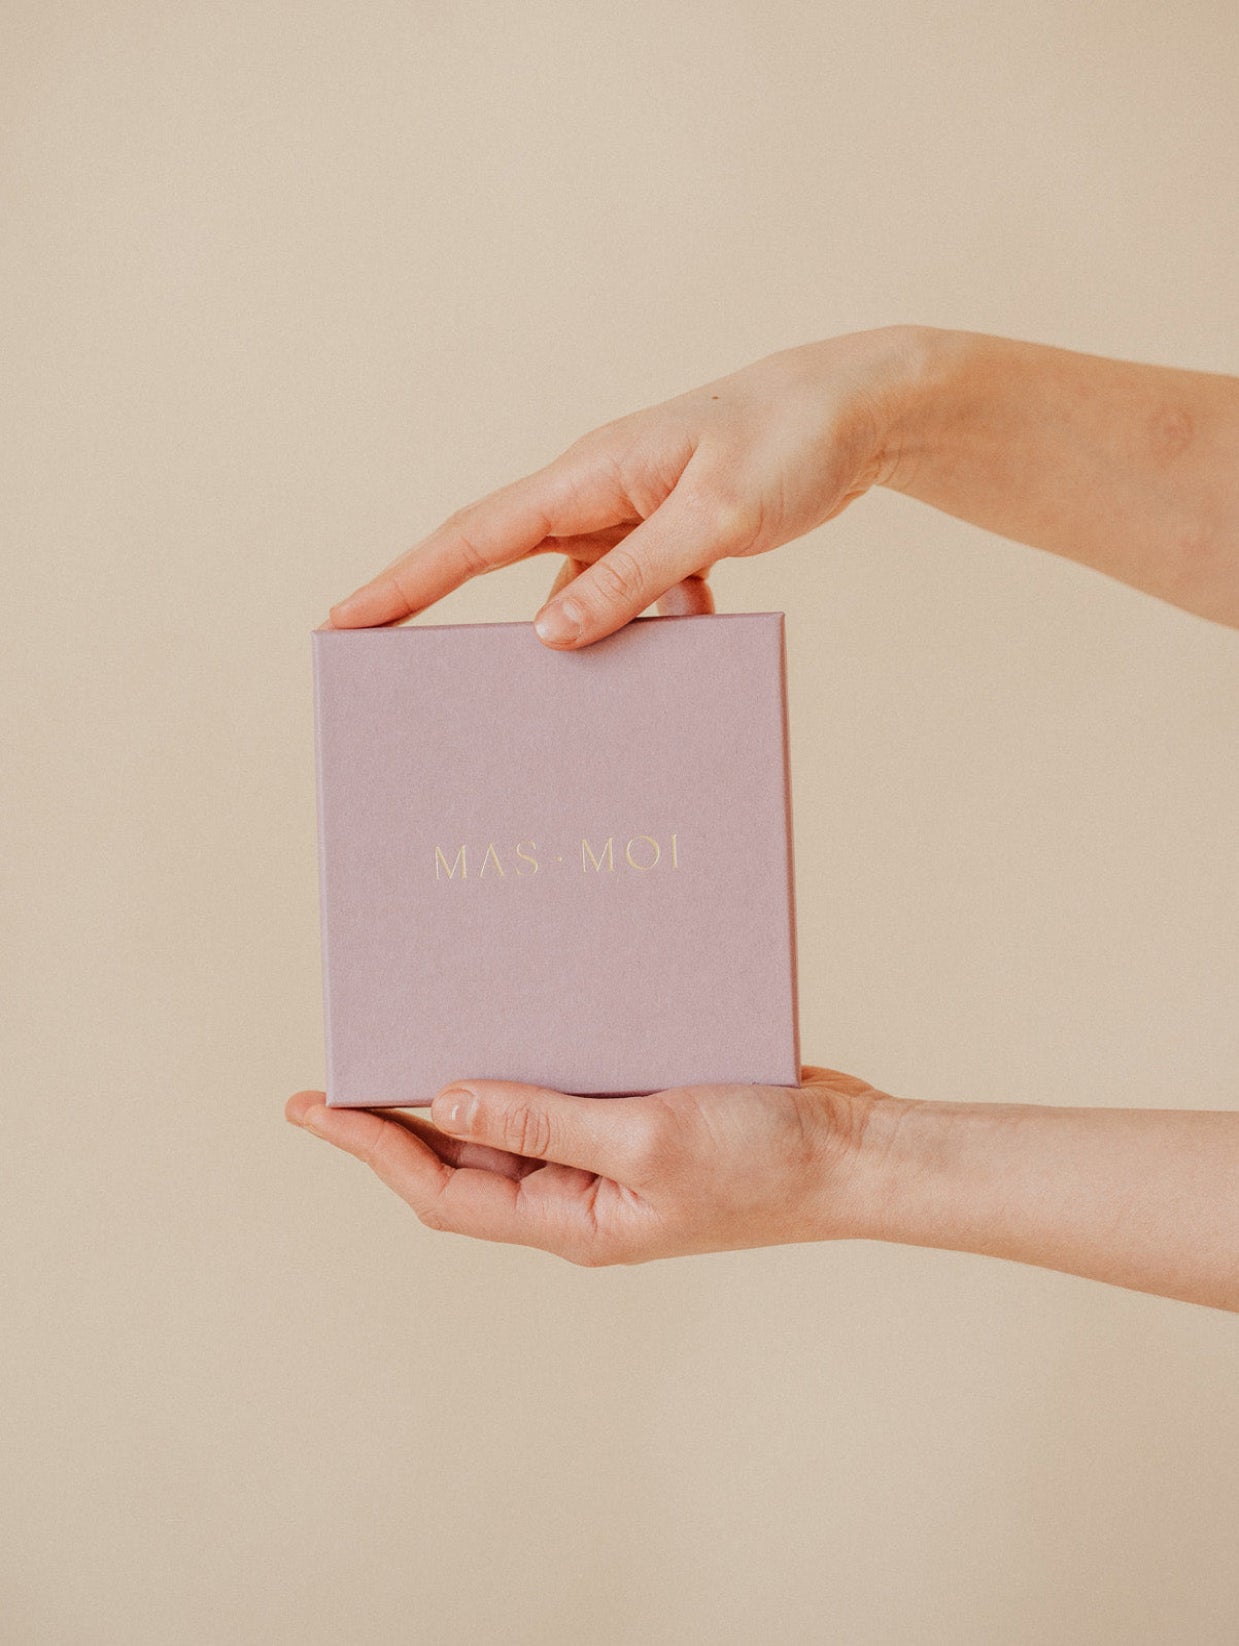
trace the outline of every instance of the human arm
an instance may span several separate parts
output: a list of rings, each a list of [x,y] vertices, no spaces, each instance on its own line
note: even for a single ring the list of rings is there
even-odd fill
[[[547,644],[576,648],[612,631],[721,559],[765,552],[830,520],[873,485],[884,485],[1010,538],[1074,559],[1208,618],[1239,626],[1239,378],[1127,362],[980,334],[917,326],[893,326],[787,349],[696,390],[593,430],[547,466],[464,508],[338,605],[329,619],[338,628],[397,622],[426,608],[471,577],[537,553],[560,552],[567,559],[537,622]]]
[[[640,1098],[598,1100],[497,1081],[470,1081],[437,1096],[429,1117],[325,1108],[320,1093],[300,1092],[286,1105],[287,1118],[365,1162],[433,1229],[539,1247],[587,1267],[789,1242],[870,1239],[983,1254],[1064,1271],[1163,1296],[1239,1311],[1239,1112],[1094,1109],[902,1101],[837,1071],[807,1068],[801,1086],[685,1088]]]
[[[1008,538],[1067,557],[1205,617],[1239,627],[1239,378],[1129,362],[981,334],[941,332],[927,334],[916,354],[915,385],[888,436],[885,485]]]

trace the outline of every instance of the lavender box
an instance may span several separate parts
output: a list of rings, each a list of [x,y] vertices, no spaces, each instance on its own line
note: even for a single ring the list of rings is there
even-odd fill
[[[525,622],[313,632],[328,1103],[338,1106],[423,1106],[452,1079],[491,1076],[610,1097],[696,1083],[797,1084],[799,1064],[783,614],[761,613],[641,619],[580,652],[548,651]]]

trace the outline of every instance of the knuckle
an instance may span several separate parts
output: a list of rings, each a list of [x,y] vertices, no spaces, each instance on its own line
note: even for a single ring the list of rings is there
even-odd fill
[[[376,1117],[377,1122],[362,1155],[363,1162],[368,1168],[382,1175],[389,1158],[391,1138],[388,1128],[388,1123]]]
[[[630,1174],[636,1183],[647,1182],[663,1174],[671,1163],[674,1155],[674,1119],[661,1103],[643,1107],[630,1117],[626,1117],[626,1147]]]
[[[579,1239],[563,1247],[560,1254],[575,1267],[594,1269],[611,1266],[618,1260],[595,1240],[587,1239]]]
[[[449,518],[446,524],[454,548],[462,568],[468,577],[475,577],[490,569],[490,562],[475,536],[469,511],[461,511]]]
[[[713,538],[722,546],[732,551],[749,546],[758,536],[760,529],[760,513],[753,505],[725,491],[715,494],[711,506],[711,529]]]
[[[746,488],[736,469],[720,467],[700,476],[684,498],[708,528],[711,539],[723,550],[733,552],[754,543],[761,530],[762,512],[760,504]]]
[[[642,567],[633,552],[621,544],[614,548],[593,567],[592,580],[603,603],[607,606],[628,606],[641,599],[645,586],[645,577]]]
[[[563,458],[581,458],[590,459],[599,457],[610,448],[614,437],[614,424],[605,424],[588,431],[575,439],[562,453]]]
[[[583,453],[610,457],[641,421],[643,416],[642,412],[630,412],[607,420],[586,431],[573,442],[568,450],[575,453]]]
[[[411,614],[422,610],[426,603],[426,593],[425,576],[416,563],[405,561],[392,568],[389,574],[390,583]]]
[[[544,1159],[552,1145],[552,1128],[549,1116],[542,1110],[528,1103],[520,1103],[507,1108],[502,1115],[499,1128],[503,1147],[516,1154]]]
[[[449,1228],[449,1221],[444,1208],[440,1199],[435,1199],[417,1211],[417,1215],[419,1220],[426,1229],[440,1232],[445,1231]]]

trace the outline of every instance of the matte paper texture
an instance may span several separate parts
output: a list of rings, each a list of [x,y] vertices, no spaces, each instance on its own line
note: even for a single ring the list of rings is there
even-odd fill
[[[703,1082],[794,1084],[799,1080],[783,616],[772,613],[641,619],[578,653],[548,651],[527,623],[403,627],[313,633],[328,1101],[337,1106],[422,1105],[453,1078],[502,1077],[584,1094],[617,1095]]]

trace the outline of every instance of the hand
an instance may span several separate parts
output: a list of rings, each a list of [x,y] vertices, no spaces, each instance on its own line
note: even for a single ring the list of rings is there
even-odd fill
[[[837,515],[894,467],[888,443],[899,418],[917,347],[915,327],[892,327],[790,349],[659,406],[621,418],[582,438],[548,466],[464,508],[331,611],[330,624],[338,628],[391,624],[423,610],[473,576],[539,553],[560,552],[567,558],[535,626],[545,644],[567,649],[588,644],[614,631],[659,600],[671,612],[711,610],[702,579],[716,560],[771,550]]]
[[[299,1092],[286,1104],[286,1118],[362,1160],[433,1229],[541,1248],[584,1266],[630,1263],[693,1253],[842,1237],[861,1227],[854,1167],[870,1106],[883,1095],[844,1073],[805,1067],[800,1088],[750,1086],[688,1087],[623,1099],[586,1098],[508,1082],[479,1080],[445,1089],[431,1105],[432,1123],[404,1112],[328,1109],[317,1092]]]

